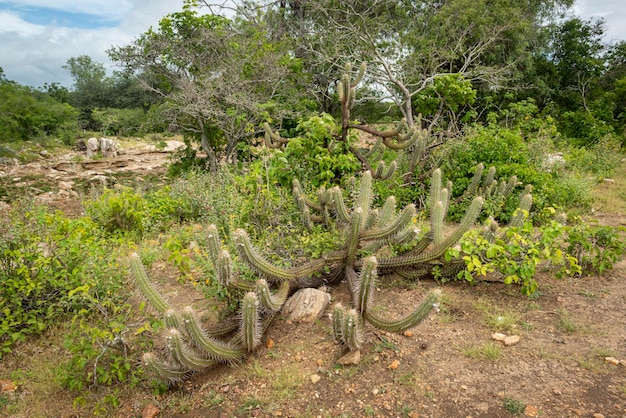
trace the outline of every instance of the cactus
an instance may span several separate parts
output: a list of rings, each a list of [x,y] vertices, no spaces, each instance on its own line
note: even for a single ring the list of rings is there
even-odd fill
[[[261,338],[261,326],[259,314],[259,303],[256,293],[252,292],[248,292],[243,299],[242,303],[241,318],[241,337],[243,341],[244,348],[249,352],[252,352],[259,345]]]

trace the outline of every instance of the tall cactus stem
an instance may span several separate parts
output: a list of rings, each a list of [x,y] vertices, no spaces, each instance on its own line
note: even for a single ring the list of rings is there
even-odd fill
[[[376,268],[377,266],[377,262],[376,257],[372,256],[365,259],[362,269],[360,273],[358,283],[355,290],[355,297],[357,310],[363,315],[366,313],[373,297],[373,293],[375,289],[375,285],[377,274]]]
[[[137,253],[133,253],[130,257],[130,262],[131,272],[137,286],[153,308],[162,315],[169,309],[169,305],[166,300],[162,297],[150,281],[139,256]]]
[[[433,236],[433,240],[435,245],[439,245],[443,242],[444,238],[443,227],[443,221],[444,211],[443,204],[440,200],[433,205],[431,220],[431,225]]]
[[[362,319],[358,312],[354,309],[350,309],[345,313],[343,325],[342,335],[344,343],[351,352],[359,349],[362,347],[364,340],[363,324]]]
[[[254,351],[260,343],[262,331],[261,323],[259,313],[259,303],[255,292],[248,292],[243,299],[241,309],[241,335],[244,348],[249,352]]]

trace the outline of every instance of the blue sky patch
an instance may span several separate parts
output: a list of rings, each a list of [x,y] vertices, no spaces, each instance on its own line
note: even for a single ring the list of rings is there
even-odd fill
[[[0,6],[0,10],[6,10],[17,14],[24,20],[30,23],[47,26],[50,25],[64,27],[87,29],[94,29],[115,27],[121,22],[118,20],[93,14],[81,13],[75,13],[48,8],[27,6],[15,7]]]

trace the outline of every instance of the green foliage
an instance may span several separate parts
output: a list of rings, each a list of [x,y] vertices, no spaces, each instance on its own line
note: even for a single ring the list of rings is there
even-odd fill
[[[575,257],[583,272],[596,272],[601,275],[605,270],[610,270],[616,262],[622,259],[626,253],[626,244],[620,235],[620,231],[625,231],[623,227],[618,229],[607,226],[597,226],[588,221],[582,221],[567,229],[566,248],[568,254]]]
[[[284,149],[274,151],[269,158],[268,165],[269,176],[284,187],[290,187],[294,178],[305,179],[314,188],[324,185],[328,186],[340,184],[342,178],[351,176],[359,170],[361,166],[356,157],[348,151],[347,144],[336,139],[339,128],[332,116],[325,113],[320,116],[314,116],[300,123],[297,128],[298,136],[290,139]]]
[[[58,214],[51,214],[37,208],[20,208],[9,213],[0,220],[0,303],[0,357],[11,350],[15,343],[24,341],[28,336],[41,333],[53,322],[86,308],[90,302],[88,295],[95,297],[107,297],[112,293],[118,292],[121,285],[114,256],[111,250],[111,243],[105,243],[96,225],[87,218],[70,220]]]
[[[0,82],[0,142],[10,142],[31,140],[43,137],[59,138],[66,143],[71,143],[77,131],[77,124],[78,112],[68,104],[58,102],[49,95],[27,87],[11,82]]]
[[[128,331],[127,325],[131,315],[130,305],[117,303],[111,300],[98,300],[85,293],[85,297],[89,300],[90,304],[75,315],[72,322],[72,332],[65,337],[64,347],[71,355],[70,360],[61,367],[61,384],[71,390],[81,392],[88,387],[94,388],[100,386],[112,386],[122,383],[128,384],[132,387],[138,382],[141,375],[141,369],[137,369],[133,364],[136,360],[132,356],[124,336]]]
[[[101,131],[103,136],[112,135],[124,136],[144,134],[144,125],[146,118],[144,110],[140,108],[102,108],[104,109],[95,108],[92,112],[92,118],[95,123],[93,128]]]
[[[443,162],[442,169],[445,177],[453,182],[454,186],[453,196],[459,196],[468,186],[478,163],[483,163],[486,167],[495,166],[497,174],[506,178],[515,174],[521,184],[532,186],[533,198],[533,213],[540,212],[547,207],[590,208],[589,182],[576,173],[570,173],[560,166],[558,160],[550,161],[551,155],[557,155],[551,139],[557,136],[550,119],[538,120],[530,116],[520,109],[512,106],[510,112],[503,116],[512,127],[508,128],[493,123],[488,126],[475,126],[467,131],[464,139],[451,141],[445,145],[440,156]],[[517,206],[513,195],[504,201],[487,201],[484,216],[495,216],[500,220],[508,220]],[[459,212],[468,204],[459,201],[460,205],[452,205],[450,212],[452,220],[458,220],[460,216]]]
[[[469,80],[465,79],[462,74],[448,74],[435,78],[433,83],[416,95],[414,100],[416,113],[420,113],[425,116],[431,116],[436,114],[440,107],[445,107],[455,115],[461,107],[473,104],[476,98],[476,91]]]
[[[446,254],[447,260],[458,259],[463,261],[464,268],[458,272],[456,278],[472,282],[478,277],[497,273],[505,284],[520,284],[522,293],[529,296],[533,295],[537,289],[536,272],[541,268],[549,268],[557,278],[592,273],[600,274],[609,269],[626,254],[626,245],[615,228],[603,226],[594,226],[587,222],[577,223],[573,226],[564,225],[556,221],[552,220],[535,229],[529,221],[521,227],[503,228],[496,239],[488,241],[483,231],[475,230],[468,233],[461,239],[460,246],[449,249]]]

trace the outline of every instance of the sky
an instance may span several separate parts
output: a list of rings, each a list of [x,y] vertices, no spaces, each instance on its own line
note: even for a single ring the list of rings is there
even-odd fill
[[[182,10],[183,0],[0,0],[0,65],[8,79],[27,86],[40,87],[47,83],[58,82],[70,88],[73,83],[68,71],[62,68],[69,58],[86,55],[110,69],[114,68],[105,51],[113,46],[122,46],[131,42],[157,23],[165,14]],[[586,19],[593,17],[603,17],[607,26],[606,42],[626,40],[626,8],[623,0],[576,0],[573,10],[576,15]]]

